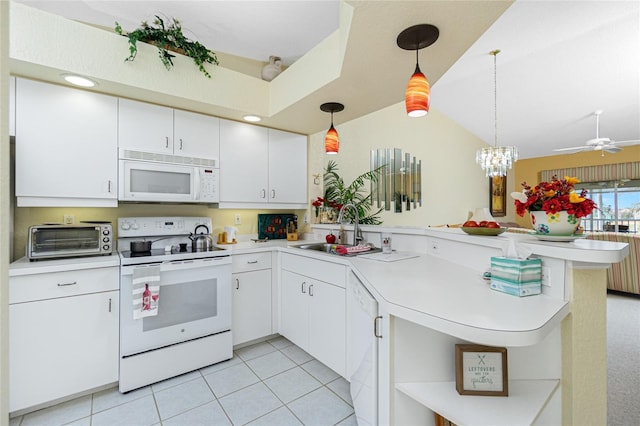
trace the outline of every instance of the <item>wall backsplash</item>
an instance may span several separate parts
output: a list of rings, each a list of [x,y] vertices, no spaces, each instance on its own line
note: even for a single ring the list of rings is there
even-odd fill
[[[300,225],[307,210],[247,210],[210,208],[205,205],[167,204],[146,204],[120,204],[118,208],[36,208],[16,207],[14,219],[14,252],[11,260],[13,261],[24,256],[27,236],[29,226],[45,223],[62,223],[64,215],[74,215],[76,224],[82,221],[112,221],[117,238],[117,217],[158,216],[194,216],[211,217],[213,224],[212,234],[216,235],[223,231],[224,226],[235,226],[238,230],[238,234],[258,234],[257,214],[262,213],[293,213],[298,215]],[[234,225],[234,219],[236,214],[240,214],[241,225]]]

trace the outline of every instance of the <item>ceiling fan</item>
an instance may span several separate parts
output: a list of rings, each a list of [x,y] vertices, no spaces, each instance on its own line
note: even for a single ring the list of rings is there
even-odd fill
[[[615,141],[607,137],[599,137],[599,118],[603,111],[602,110],[598,110],[593,113],[596,117],[596,137],[592,139],[587,140],[583,146],[566,148],[552,149],[556,152],[571,151],[579,152],[580,151],[602,151],[602,155],[604,156],[604,152],[616,153],[622,150],[621,145],[640,143],[640,140]]]

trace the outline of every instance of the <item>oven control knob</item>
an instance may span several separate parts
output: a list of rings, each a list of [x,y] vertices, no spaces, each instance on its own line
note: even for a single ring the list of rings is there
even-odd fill
[[[102,231],[103,235],[109,235],[110,233],[108,229],[106,229]]]
[[[129,230],[130,228],[130,224],[126,222],[124,222],[123,224],[122,222],[121,228],[124,230]]]
[[[103,240],[104,243],[107,243],[111,240],[107,237],[104,237]]]
[[[103,245],[103,250],[105,250],[105,251],[109,250],[110,246],[108,244],[104,244],[106,245]]]

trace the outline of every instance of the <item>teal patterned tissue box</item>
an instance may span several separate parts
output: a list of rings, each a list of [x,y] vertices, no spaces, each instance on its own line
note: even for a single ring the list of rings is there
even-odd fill
[[[491,281],[490,285],[491,289],[518,296],[526,296],[540,294],[541,290],[542,268],[541,259],[515,259],[503,257],[491,257]]]

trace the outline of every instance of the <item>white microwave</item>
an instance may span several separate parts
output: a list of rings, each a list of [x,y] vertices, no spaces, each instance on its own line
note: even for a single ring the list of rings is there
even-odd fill
[[[181,164],[166,162],[145,161],[137,159],[119,159],[119,201],[138,202],[194,203],[219,203],[219,168],[216,168],[198,164]],[[181,160],[188,162],[210,162],[215,164],[214,160],[191,159],[186,157],[166,156],[165,154],[164,159]]]

